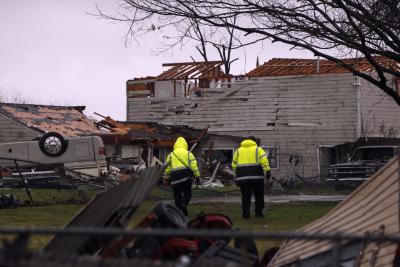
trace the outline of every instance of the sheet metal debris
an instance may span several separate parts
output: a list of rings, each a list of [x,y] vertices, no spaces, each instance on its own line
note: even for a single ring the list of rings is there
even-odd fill
[[[99,194],[82,210],[68,223],[66,227],[82,227],[86,226],[99,227],[126,227],[133,214],[144,199],[147,194],[157,183],[161,179],[164,167],[156,166],[147,169],[143,171],[138,179],[132,179],[110,189],[105,192]],[[45,251],[57,253],[65,253],[90,254],[95,252],[107,245],[111,241],[110,239],[104,240],[94,238],[90,238],[86,236],[70,236],[56,235],[45,248]]]

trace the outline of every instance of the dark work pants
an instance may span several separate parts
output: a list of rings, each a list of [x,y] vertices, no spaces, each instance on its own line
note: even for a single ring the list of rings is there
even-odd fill
[[[258,182],[248,181],[250,182],[245,182],[239,185],[240,187],[242,199],[242,215],[246,217],[250,216],[251,197],[253,193],[255,197],[255,213],[258,214],[262,214],[264,207],[264,183],[262,182]]]
[[[176,207],[177,207],[182,210],[185,215],[187,215],[187,207],[191,199],[192,195],[192,179],[189,180],[178,184],[177,184],[172,187],[175,203]]]

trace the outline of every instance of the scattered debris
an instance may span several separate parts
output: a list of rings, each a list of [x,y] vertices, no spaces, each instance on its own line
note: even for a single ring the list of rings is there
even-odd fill
[[[3,208],[15,208],[19,206],[20,202],[15,195],[11,194],[0,194],[0,209]]]
[[[68,223],[66,227],[126,227],[134,213],[148,193],[161,178],[163,171],[163,167],[151,167],[140,173],[139,179],[132,179],[111,188],[104,192],[99,194],[82,210]],[[105,240],[95,239],[85,236],[72,236],[56,235],[49,243],[44,250],[48,252],[59,253],[66,253],[89,254],[94,253],[100,249],[104,249],[120,237],[116,237]]]
[[[20,230],[21,234],[0,253],[0,266],[19,266],[17,263],[24,263],[20,266],[34,266],[39,260],[42,265],[55,265],[62,262],[64,266],[82,266],[85,261],[87,266],[126,266],[130,264],[153,266],[264,266],[272,267],[305,266],[397,266],[399,259],[398,250],[400,227],[399,229],[400,158],[396,157],[382,169],[326,215],[295,233],[242,232],[233,229],[232,221],[226,215],[201,213],[189,222],[179,209],[167,202],[158,203],[141,222],[132,231],[118,230],[127,226],[134,213],[149,191],[161,177],[163,168],[161,166],[148,168],[137,178],[112,188],[97,196],[68,224],[64,231],[59,231],[40,254],[31,254],[27,248],[27,230]],[[253,238],[267,238],[274,239],[289,238],[280,248],[272,247],[261,255],[257,251]],[[37,230],[45,234],[47,229]],[[0,230],[4,234],[8,229]],[[34,233],[34,228],[28,231]],[[54,233],[50,229],[47,233]]]
[[[207,181],[203,183],[202,183],[197,187],[204,188],[221,188],[226,186],[218,179],[214,180],[216,181]]]

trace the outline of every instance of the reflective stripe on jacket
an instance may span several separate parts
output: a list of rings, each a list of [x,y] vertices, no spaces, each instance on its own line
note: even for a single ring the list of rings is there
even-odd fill
[[[270,171],[270,168],[266,152],[262,148],[257,146],[256,142],[249,140],[244,140],[234,154],[232,164],[233,170],[235,171],[236,177],[235,182],[238,184],[248,181],[264,181],[265,172]]]
[[[183,137],[179,137],[176,141],[174,145],[174,150],[167,156],[166,163],[165,175],[171,179],[171,185],[174,185],[185,182],[190,179],[194,176],[199,177],[200,175],[197,164],[197,162],[194,156],[188,149],[188,145],[186,141]]]

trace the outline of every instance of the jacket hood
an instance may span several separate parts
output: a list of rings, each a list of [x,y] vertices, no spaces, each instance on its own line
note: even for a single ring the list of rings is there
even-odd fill
[[[240,145],[242,147],[248,147],[257,146],[257,143],[255,141],[247,139],[247,140],[242,141]]]
[[[174,150],[178,148],[183,148],[187,150],[188,149],[188,145],[186,140],[182,137],[178,137],[174,145]]]

